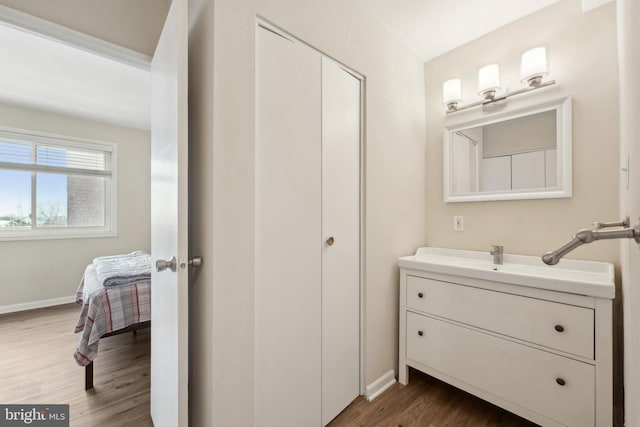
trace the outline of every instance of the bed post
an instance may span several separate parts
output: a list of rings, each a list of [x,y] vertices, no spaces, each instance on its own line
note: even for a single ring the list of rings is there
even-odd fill
[[[85,391],[89,390],[93,388],[93,362],[92,362],[85,366]]]

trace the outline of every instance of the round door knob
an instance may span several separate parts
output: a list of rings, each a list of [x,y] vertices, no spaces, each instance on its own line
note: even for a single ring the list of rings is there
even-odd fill
[[[558,378],[560,377],[556,378],[556,383],[561,386],[563,386],[567,383],[566,382],[563,378]]]
[[[562,332],[564,331],[564,327],[562,325],[556,324],[558,325],[555,325],[554,329],[558,332]]]
[[[334,244],[335,240],[333,236],[329,237],[326,241],[326,243],[330,246],[332,246]]]
[[[423,296],[424,296],[422,292],[419,292],[418,295],[419,298],[423,298]]]
[[[421,336],[423,336],[423,331],[419,330],[421,331],[418,331],[418,335]]]
[[[175,256],[174,256],[169,260],[161,260],[159,258],[156,262],[156,268],[159,273],[168,269],[172,271],[173,272],[177,271],[176,270],[177,261]]]

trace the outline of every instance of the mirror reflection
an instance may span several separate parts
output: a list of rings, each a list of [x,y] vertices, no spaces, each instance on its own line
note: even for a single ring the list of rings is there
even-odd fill
[[[452,150],[456,161],[453,165],[454,169],[453,194],[461,194],[482,191],[500,191],[556,187],[556,112],[553,110],[492,124],[456,131],[452,134]]]
[[[445,178],[449,179],[445,188],[445,202],[533,198],[566,197],[571,196],[570,181],[570,113],[569,100],[562,100],[545,108],[532,109],[524,113],[505,114],[500,118],[488,119],[445,129],[445,149],[448,159],[445,163]]]

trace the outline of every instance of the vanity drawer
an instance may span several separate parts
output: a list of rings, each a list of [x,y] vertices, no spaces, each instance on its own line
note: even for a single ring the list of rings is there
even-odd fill
[[[594,358],[594,310],[586,308],[472,287],[444,282],[413,276],[407,276],[406,303],[407,308],[449,319],[572,354],[590,359]]]
[[[430,372],[436,376],[441,373],[488,393],[568,426],[593,426],[595,414],[595,368],[591,365],[469,329],[419,314],[406,312],[406,356],[410,365],[412,360],[438,372]]]

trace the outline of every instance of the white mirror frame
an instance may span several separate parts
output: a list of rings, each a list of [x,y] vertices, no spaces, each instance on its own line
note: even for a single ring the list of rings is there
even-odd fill
[[[493,114],[477,119],[445,127],[443,137],[443,173],[444,203],[484,201],[557,198],[570,198],[572,194],[572,134],[571,97],[565,97],[560,99],[533,105],[525,108]],[[557,183],[556,187],[545,189],[494,191],[460,194],[452,194],[451,188],[453,180],[453,173],[451,147],[453,134],[458,131],[518,118],[552,110],[556,110]]]

